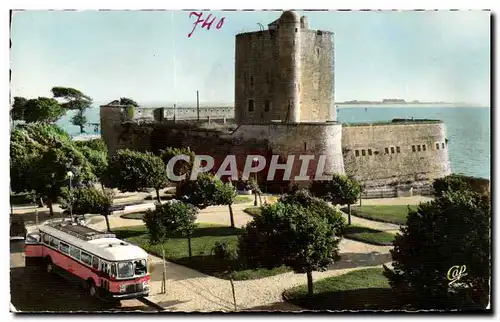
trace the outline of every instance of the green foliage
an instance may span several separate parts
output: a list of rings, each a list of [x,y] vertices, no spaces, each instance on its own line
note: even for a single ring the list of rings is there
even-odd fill
[[[221,242],[217,241],[214,245],[211,251],[212,254],[216,259],[221,260],[229,260],[233,259],[237,256],[236,255],[233,248],[230,247],[230,246],[227,242],[223,241]]]
[[[55,98],[61,98],[66,101],[60,105],[66,110],[78,110],[77,114],[72,118],[72,124],[80,127],[80,132],[84,134],[84,127],[88,121],[84,114],[85,110],[91,107],[92,103],[92,99],[78,90],[73,88],[59,87],[53,87],[52,92]]]
[[[395,237],[394,248],[391,252],[393,260],[394,272],[386,268],[385,274],[394,289],[406,303],[425,308],[447,308],[454,305],[455,294],[466,294],[469,299],[464,302],[470,305],[477,305],[484,308],[489,299],[490,259],[490,244],[491,202],[488,196],[465,190],[459,191],[447,191],[433,201],[420,204],[417,211],[409,211],[406,227],[402,227],[402,232]],[[466,265],[468,275],[450,287],[447,277],[448,270],[455,265]]]
[[[124,150],[119,150],[110,158],[107,176],[111,186],[125,192],[132,192],[139,191],[146,188],[162,189],[168,184],[165,167],[160,157],[158,157],[150,153],[143,153],[126,149]]]
[[[239,239],[239,253],[241,258],[245,259],[247,264],[251,267],[264,267],[268,269],[285,265],[291,268],[297,273],[302,273],[325,270],[333,261],[339,259],[339,238],[335,227],[331,225],[327,218],[307,208],[295,203],[285,203],[279,202],[273,205],[264,206],[260,215],[255,217],[245,228]]]
[[[107,153],[108,151],[107,146],[103,139],[99,138],[97,139],[86,140],[80,141],[76,141],[75,144],[79,147],[87,147],[93,150],[96,150],[100,152],[104,152]]]
[[[23,97],[14,97],[14,101],[11,111],[10,109],[11,116],[13,120],[23,120],[27,101],[27,99]]]
[[[450,190],[455,191],[471,190],[470,180],[473,178],[459,174],[452,174],[442,178],[440,178],[433,180],[434,195],[439,196],[443,193]]]
[[[158,211],[158,207],[157,209],[148,211],[144,214],[143,219],[144,222],[149,235],[149,239],[152,244],[156,244],[160,243],[166,239],[167,233],[165,226],[163,224],[163,220],[164,215],[162,211]]]
[[[72,213],[77,215],[94,214],[99,214],[107,216],[111,213],[111,207],[113,204],[113,193],[105,192],[92,186],[84,187],[71,188],[71,192],[68,187],[63,187],[60,199],[61,209],[69,210],[71,204]]]
[[[166,149],[161,151],[161,157],[166,167],[168,163],[173,157],[183,155],[189,156],[190,160],[189,162],[182,160],[178,160],[175,164],[173,170],[167,168],[167,171],[173,171],[173,174],[177,176],[181,176],[185,174],[188,176],[190,175],[194,161],[195,155],[193,151],[189,148],[173,148],[169,147]]]
[[[133,106],[128,106],[126,109],[127,114],[130,119],[133,119],[135,115],[135,107]]]
[[[345,220],[340,212],[336,209],[330,206],[328,203],[321,199],[312,196],[308,190],[304,189],[297,189],[288,194],[282,195],[279,200],[279,202],[289,204],[297,204],[317,214],[322,217],[326,218],[332,226],[338,235],[342,235],[344,231],[345,227]]]
[[[149,211],[144,215],[143,220],[144,221],[149,233],[151,243],[156,244],[162,242],[168,237],[177,234],[179,234],[185,237],[190,237],[197,226],[195,222],[197,215],[197,210],[192,205],[181,202],[174,202],[170,203],[166,203],[161,205],[157,205],[155,209]]]
[[[83,111],[78,111],[77,114],[74,115],[71,121],[73,125],[81,127],[80,128],[80,132],[83,133],[84,133],[84,127],[88,122],[87,118],[83,115]]]
[[[52,93],[55,98],[62,98],[68,101],[72,101],[82,99],[87,100],[91,100],[91,98],[85,95],[80,91],[76,89],[73,88],[56,86],[51,89]]]
[[[88,161],[90,164],[93,173],[97,178],[102,179],[106,173],[108,168],[108,163],[107,152],[103,152],[98,150],[95,150],[87,146],[79,147],[79,149]]]
[[[235,187],[229,182],[225,183],[220,180],[216,179],[217,194],[216,203],[220,205],[232,205],[234,202],[237,195],[237,192]]]
[[[203,209],[209,206],[218,205],[219,193],[219,188],[221,184],[220,179],[209,173],[200,173],[196,181],[190,180],[186,180],[179,183],[176,190],[177,197],[188,203],[189,203],[200,209]]]
[[[123,97],[121,98],[120,99],[120,105],[124,105],[136,107],[139,107],[139,105],[133,100],[129,98]]]
[[[312,194],[320,198],[330,201],[334,204],[352,204],[356,203],[361,191],[361,188],[358,182],[352,179],[345,175],[334,174],[331,180],[321,181],[314,181],[311,183],[310,190]]]
[[[21,115],[23,120],[29,123],[39,122],[50,123],[54,123],[61,117],[65,114],[66,110],[60,105],[58,101],[52,98],[40,97],[36,99],[30,99],[24,102],[25,101],[21,100],[16,103],[22,105],[22,107],[18,107],[14,106],[13,113],[13,118],[18,119],[19,115]]]
[[[76,185],[89,183],[95,179],[90,165],[83,154],[77,149],[66,133],[56,126],[42,123],[33,123],[15,127],[11,133],[11,147],[10,151],[11,159],[10,165],[11,171],[11,187],[14,192],[29,192],[34,190],[38,196],[45,197],[54,200],[60,195],[60,188],[67,185],[68,181],[66,176],[68,171],[73,171],[75,175],[72,182]]]

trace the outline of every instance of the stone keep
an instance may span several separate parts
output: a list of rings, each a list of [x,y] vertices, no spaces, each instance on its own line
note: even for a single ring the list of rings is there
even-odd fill
[[[313,30],[308,29],[307,17],[300,18],[296,12],[286,10],[279,19],[269,24],[267,30],[238,34],[236,38],[235,85],[235,123],[240,124],[260,124],[278,120],[289,123],[325,121],[336,121],[334,101],[333,48],[333,33],[327,31]]]

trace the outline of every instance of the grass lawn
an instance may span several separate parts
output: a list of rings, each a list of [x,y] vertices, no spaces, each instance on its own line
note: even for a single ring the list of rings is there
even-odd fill
[[[251,196],[245,195],[237,195],[234,200],[234,204],[245,203],[253,201],[253,198]]]
[[[132,213],[124,214],[119,217],[123,218],[128,219],[133,219],[142,220],[144,216],[144,213],[140,212],[138,213]]]
[[[383,268],[371,268],[361,270],[353,271],[343,275],[322,279],[314,282],[314,296],[308,299],[307,292],[307,285],[302,285],[286,290],[283,294],[284,298],[289,302],[309,310],[383,310],[396,309],[400,308],[386,278],[382,274]]]
[[[350,226],[346,226],[344,236],[345,238],[354,240],[362,242],[369,244],[385,246],[392,246],[395,235],[390,233],[361,226],[352,225]]]
[[[241,230],[237,228],[232,228],[225,226],[207,224],[201,223],[193,234],[192,243],[192,259],[188,258],[188,244],[187,239],[180,236],[173,236],[164,243],[165,252],[168,260],[194,269],[209,275],[228,279],[224,272],[230,264],[236,266],[240,266],[236,259],[231,263],[226,261],[222,261],[211,256],[211,250],[216,242],[227,242],[233,250],[237,250],[237,239]],[[120,238],[124,239],[141,247],[148,252],[161,257],[161,245],[150,245],[146,228],[142,226],[117,229],[113,231]],[[286,267],[282,267],[270,270],[264,269],[252,270],[241,267],[234,272],[233,278],[236,280],[242,280],[255,279],[283,273],[290,271]]]
[[[255,206],[253,207],[245,208],[243,211],[248,214],[252,216],[257,216],[261,214],[261,207],[259,206]]]
[[[353,215],[363,218],[376,221],[392,223],[402,225],[406,224],[406,220],[408,212],[408,205],[368,205],[366,206],[355,206],[351,208]],[[412,205],[409,207],[413,210],[415,210],[419,207],[416,205]]]

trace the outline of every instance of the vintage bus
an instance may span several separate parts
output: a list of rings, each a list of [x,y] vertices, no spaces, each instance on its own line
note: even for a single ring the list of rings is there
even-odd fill
[[[60,273],[66,277],[72,277],[79,280],[91,296],[109,300],[116,300],[146,297],[149,292],[149,277],[147,258],[148,254],[141,248],[116,238],[114,234],[103,233],[86,226],[68,221],[56,221],[39,226],[39,230],[28,234],[25,243],[25,251],[26,265],[42,264],[48,273]]]

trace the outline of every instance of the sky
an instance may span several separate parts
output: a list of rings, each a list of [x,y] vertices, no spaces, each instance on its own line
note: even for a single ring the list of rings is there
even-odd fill
[[[30,98],[42,96],[51,97],[50,89],[56,85],[76,88],[93,98],[95,102],[105,103],[123,97],[129,97],[146,106],[170,104],[196,103],[196,90],[200,90],[200,103],[232,105],[234,100],[235,35],[242,32],[259,31],[259,23],[265,26],[280,16],[279,11],[218,11],[204,12],[202,18],[210,15],[217,17],[209,31],[198,26],[189,38],[196,16],[189,17],[190,11],[20,11],[13,14],[11,28],[11,97],[20,96]],[[461,102],[490,106],[490,12],[486,11],[331,11],[321,12],[298,12],[308,17],[310,29],[334,31],[335,69],[335,98],[337,102],[349,100],[380,100],[384,98],[402,98],[406,100]],[[215,26],[224,17],[221,29]]]

